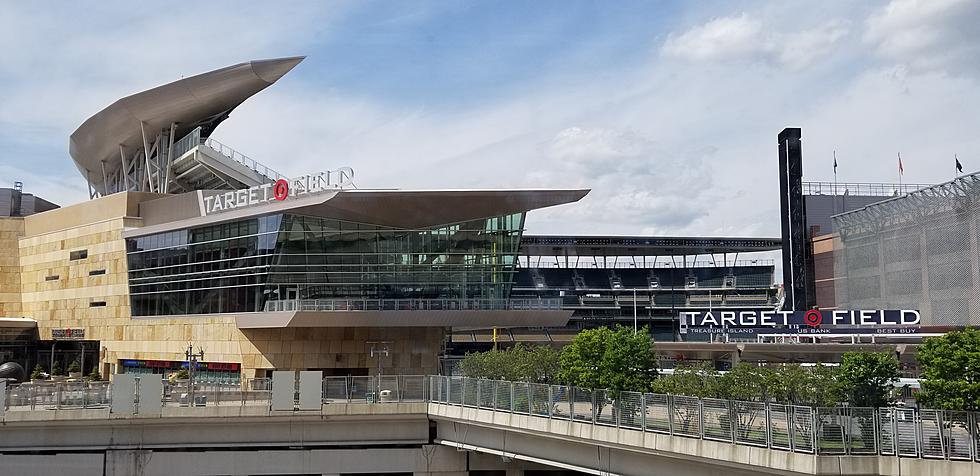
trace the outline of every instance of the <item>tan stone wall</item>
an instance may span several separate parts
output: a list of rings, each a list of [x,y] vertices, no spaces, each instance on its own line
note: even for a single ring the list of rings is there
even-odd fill
[[[29,218],[41,217],[34,229],[46,231],[21,238],[18,243],[23,314],[37,320],[41,339],[50,339],[54,328],[84,328],[87,340],[100,340],[102,363],[116,364],[122,359],[166,360],[181,361],[189,343],[206,351],[205,361],[241,363],[245,379],[254,377],[257,369],[304,369],[365,368],[376,374],[377,360],[369,357],[370,341],[390,341],[390,356],[382,360],[384,372],[390,374],[435,373],[438,369],[438,356],[443,340],[443,330],[439,328],[327,328],[238,330],[232,315],[180,318],[131,318],[123,229],[142,225],[138,218],[126,218],[132,211],[124,200],[111,196],[84,204],[84,210],[95,222],[67,228],[59,227],[56,219],[39,214]],[[94,212],[92,202],[109,201],[101,216]],[[85,249],[89,255],[84,259],[70,260],[70,252]],[[62,216],[70,216],[71,206],[56,211]],[[90,277],[90,271],[103,269],[105,274]],[[89,307],[92,301],[106,303],[105,307]],[[46,281],[47,276],[58,276],[58,280]]]
[[[21,300],[21,284],[18,245],[18,238],[24,234],[24,218],[11,218],[5,217],[0,219],[0,317],[22,317]]]

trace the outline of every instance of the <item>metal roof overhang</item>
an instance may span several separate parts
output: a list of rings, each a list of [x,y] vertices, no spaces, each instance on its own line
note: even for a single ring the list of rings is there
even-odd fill
[[[93,176],[101,177],[103,161],[109,175],[121,166],[119,147],[131,152],[143,147],[142,123],[147,132],[169,128],[171,123],[178,123],[175,135],[177,139],[188,133],[202,121],[217,122],[248,98],[274,83],[305,58],[298,56],[241,63],[183,79],[119,99],[88,119],[69,138],[69,152],[81,174],[88,180]]]
[[[473,328],[510,327],[565,326],[573,313],[569,310],[458,310],[448,311],[331,311],[315,312],[299,311],[277,312],[264,312],[241,314],[235,317],[237,327],[241,329],[330,327],[464,327]]]
[[[403,229],[417,229],[521,212],[579,201],[589,190],[524,189],[520,190],[345,190],[308,197],[293,199],[203,216],[199,209],[183,206],[180,211],[186,214],[162,223],[155,221],[153,217],[143,216],[146,226],[124,232],[124,237],[128,238],[269,214],[287,212],[293,214],[338,219]],[[180,195],[158,199],[176,202],[187,199]],[[172,211],[172,207],[165,206],[171,202],[161,202],[157,208]],[[141,216],[144,209],[150,207],[141,207]]]
[[[739,253],[772,251],[781,249],[782,243],[780,238],[712,237],[653,237],[631,236],[581,236],[523,235],[519,255],[531,256],[672,256],[725,253]]]

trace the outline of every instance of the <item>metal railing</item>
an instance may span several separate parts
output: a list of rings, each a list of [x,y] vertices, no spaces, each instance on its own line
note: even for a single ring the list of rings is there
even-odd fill
[[[15,410],[60,409],[85,408],[104,408],[109,405],[111,396],[109,382],[44,382],[36,383],[28,382],[23,384],[8,386],[6,390],[5,408]]]
[[[537,257],[533,256],[529,258],[518,256],[518,267],[526,269],[651,269],[666,269],[673,268],[680,270],[695,268],[716,268],[762,266],[771,266],[775,265],[775,260],[771,259],[739,260],[715,261],[704,259],[689,262],[684,264],[676,259],[673,264],[670,259],[649,260],[644,263],[639,260],[632,260],[628,257],[619,257],[620,259],[605,263],[600,260],[596,261],[581,256],[579,260],[569,261],[567,266],[562,258],[553,256]]]
[[[826,455],[875,455],[979,461],[977,442],[980,435],[980,413],[906,408],[813,407],[634,392],[593,391],[576,387],[440,376],[430,378],[430,402],[584,423],[803,453]]]
[[[933,186],[929,184],[866,183],[802,182],[803,195],[827,195],[840,196],[845,194],[860,196],[876,196],[885,197],[904,194],[914,192],[921,189]]]
[[[863,456],[873,455],[970,461],[979,461],[980,413],[909,408],[814,407],[648,393],[585,389],[572,386],[488,380],[459,377],[409,375],[326,377],[322,379],[322,404],[382,404],[400,402],[427,402],[618,428],[810,454]],[[2,391],[5,412],[84,409],[110,409],[112,386],[107,382],[42,382],[9,385]],[[163,406],[270,406],[273,400],[271,379],[248,379],[241,385],[196,385],[192,402],[187,381],[164,384],[161,399]]]
[[[174,161],[195,147],[201,145],[205,145],[213,149],[219,153],[237,162],[261,175],[273,180],[277,180],[285,176],[261,163],[250,158],[214,139],[209,137],[202,139],[201,134],[201,128],[197,127],[182,138],[174,142],[172,149],[172,156]]]
[[[317,299],[275,300],[265,301],[264,312],[293,311],[425,311],[463,310],[561,310],[561,299],[532,298],[534,299]]]
[[[212,138],[208,138],[202,142],[205,145],[258,173],[274,181],[285,177],[285,176],[257,161],[256,161]]]

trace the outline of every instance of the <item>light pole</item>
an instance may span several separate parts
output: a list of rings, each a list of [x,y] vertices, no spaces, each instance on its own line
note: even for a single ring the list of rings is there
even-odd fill
[[[370,355],[372,357],[376,357],[378,366],[376,377],[377,381],[375,399],[376,397],[376,402],[380,402],[381,383],[382,371],[382,357],[388,357],[390,353],[389,348],[390,341],[369,341],[365,343],[371,344]]]
[[[199,360],[203,361],[205,354],[203,349],[199,348],[199,352],[196,355],[193,351],[193,344],[189,343],[185,354],[188,364],[188,371],[190,406],[196,406],[195,393],[195,377],[196,367]]]

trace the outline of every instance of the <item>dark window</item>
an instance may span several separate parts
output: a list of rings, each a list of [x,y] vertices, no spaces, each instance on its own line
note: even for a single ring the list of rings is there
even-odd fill
[[[52,276],[47,276],[45,277],[45,281],[55,281],[59,280],[60,276],[58,275],[50,275]]]
[[[106,302],[104,301],[93,301],[89,303],[90,307],[104,307],[106,306]]]
[[[88,254],[87,255],[87,250],[78,250],[76,251],[71,251],[70,254],[70,260],[79,260],[87,258]]]
[[[107,274],[105,269],[100,269],[98,270],[93,270],[89,272],[89,276],[94,276]]]

